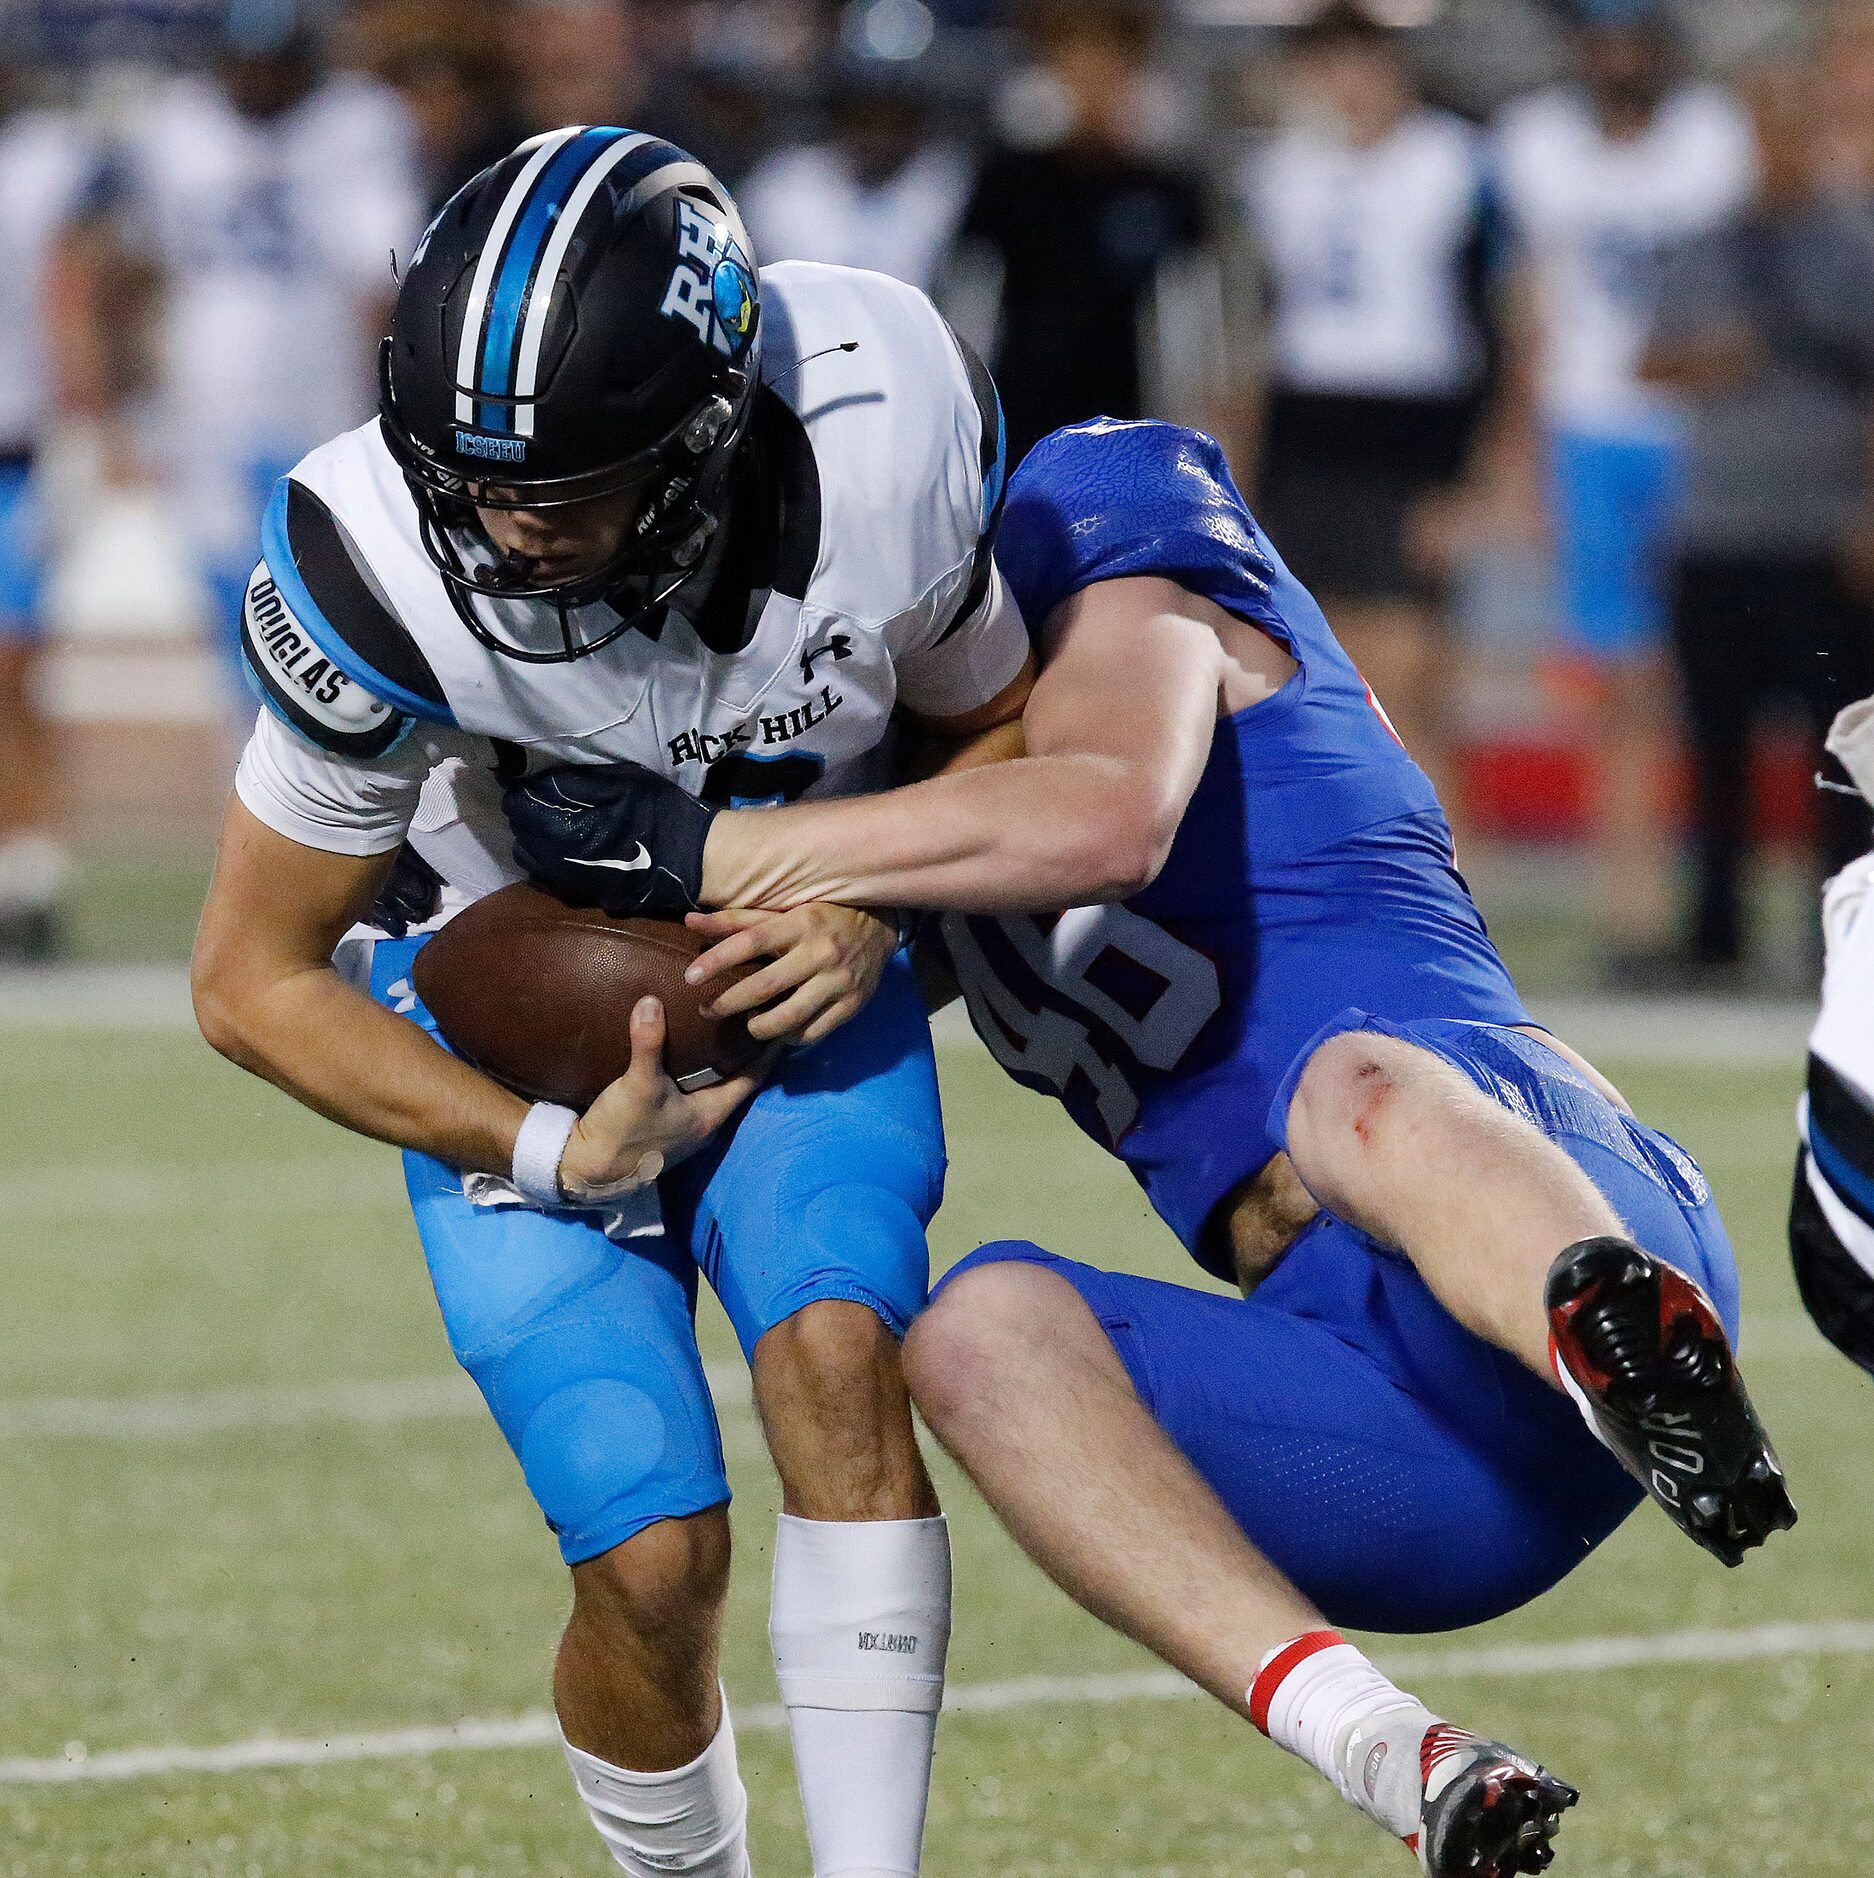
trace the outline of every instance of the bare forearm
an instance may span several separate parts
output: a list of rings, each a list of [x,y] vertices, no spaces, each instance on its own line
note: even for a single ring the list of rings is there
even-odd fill
[[[1047,910],[1123,898],[1155,873],[1176,816],[1151,813],[1164,784],[1125,759],[1083,752],[1021,758],[939,776],[881,796],[725,813],[712,826],[705,857],[704,897],[710,905],[785,908],[822,899],[860,906],[960,910]]]
[[[248,989],[203,1010],[204,1029],[217,1050],[328,1118],[361,1134],[427,1153],[459,1168],[506,1173],[512,1164],[515,1137],[529,1105],[444,1050],[417,1026],[374,1003],[326,967],[306,969]]]

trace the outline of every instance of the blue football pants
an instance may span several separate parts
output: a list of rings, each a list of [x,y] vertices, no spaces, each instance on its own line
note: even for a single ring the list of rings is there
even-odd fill
[[[945,1153],[926,1015],[906,958],[899,956],[860,1015],[820,1044],[792,1053],[722,1138],[660,1182],[664,1225],[613,1241],[596,1214],[471,1204],[459,1172],[421,1153],[404,1156],[410,1199],[452,1350],[482,1392],[569,1564],[600,1555],[655,1522],[725,1504],[729,1497],[718,1431],[693,1328],[699,1272],[719,1295],[747,1355],[766,1332],[816,1301],[861,1302],[900,1336],[925,1300],[928,1278],[925,1230],[941,1199]],[[370,971],[374,997],[435,1032],[408,976],[423,937],[377,941]]]
[[[1406,1259],[1336,1218],[1321,1214],[1249,1300],[1103,1271],[1016,1241],[985,1247],[957,1267],[1017,1259],[1055,1270],[1076,1288],[1110,1339],[1141,1399],[1256,1546],[1337,1625],[1400,1633],[1452,1630],[1507,1613],[1554,1586],[1630,1514],[1642,1491],[1593,1437],[1569,1399],[1451,1318]],[[1348,1011],[1305,1049],[1278,1099],[1273,1124],[1280,1139],[1299,1069],[1328,1036],[1362,1028],[1400,1037],[1448,1061],[1496,1100],[1535,1123],[1585,1170],[1643,1245],[1700,1283],[1735,1336],[1739,1295],[1734,1257],[1702,1173],[1678,1145],[1619,1111],[1542,1042],[1510,1029],[1464,1022],[1391,1023]]]

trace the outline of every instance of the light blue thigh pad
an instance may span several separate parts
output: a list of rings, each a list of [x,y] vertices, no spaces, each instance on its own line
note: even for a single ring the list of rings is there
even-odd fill
[[[428,1156],[405,1154],[406,1181],[426,1259],[453,1351],[480,1388],[569,1564],[599,1555],[657,1521],[725,1504],[729,1497],[717,1426],[694,1335],[695,1266],[681,1240],[654,1233],[614,1244],[593,1215],[474,1205],[464,1196],[462,1175]],[[435,1030],[408,981],[420,937],[376,944],[370,987],[379,1002]]]
[[[925,1230],[942,1197],[945,1157],[935,1069],[926,1015],[908,960],[901,953],[888,968],[873,999],[859,1015],[823,1042],[791,1055],[748,1107],[728,1141],[664,1180],[665,1214],[673,1241],[687,1245],[720,1298],[748,1355],[765,1332],[816,1301],[861,1302],[900,1336],[926,1301],[929,1272]]]

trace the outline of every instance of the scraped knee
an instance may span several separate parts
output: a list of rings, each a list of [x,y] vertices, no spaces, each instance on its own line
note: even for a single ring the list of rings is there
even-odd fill
[[[1366,1032],[1345,1032],[1328,1039],[1315,1050],[1299,1078],[1287,1117],[1290,1154],[1304,1164],[1318,1154],[1330,1156],[1375,1151],[1386,1145],[1395,1126],[1400,1097],[1410,1077],[1412,1059],[1421,1054],[1399,1040]]]

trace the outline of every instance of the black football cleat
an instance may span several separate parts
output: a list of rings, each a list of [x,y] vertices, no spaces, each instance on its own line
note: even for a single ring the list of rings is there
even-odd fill
[[[1547,1283],[1547,1304],[1557,1373],[1610,1450],[1687,1535],[1730,1567],[1797,1518],[1779,1462],[1744,1387],[1726,1331],[1710,1300],[1694,1282],[1626,1239],[1603,1237],[1581,1241],[1558,1256]]]
[[[1578,1803],[1579,1791],[1510,1749],[1442,1724],[1427,1731],[1421,1750],[1424,1790],[1422,1825],[1414,1845],[1423,1871],[1435,1878],[1498,1878],[1545,1872],[1554,1860],[1554,1840],[1564,1812]]]

